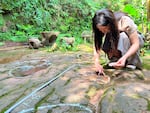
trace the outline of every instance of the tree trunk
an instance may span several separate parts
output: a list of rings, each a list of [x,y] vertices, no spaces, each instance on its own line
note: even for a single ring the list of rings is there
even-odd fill
[[[147,0],[147,20],[150,21],[150,0]]]

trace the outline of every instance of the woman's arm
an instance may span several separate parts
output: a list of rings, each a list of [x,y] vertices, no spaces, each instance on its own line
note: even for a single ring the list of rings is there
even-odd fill
[[[131,45],[129,49],[126,53],[126,54],[123,55],[116,63],[114,67],[124,67],[125,65],[125,63],[127,59],[128,58],[137,52],[139,48],[139,42],[138,35],[137,31],[134,31],[133,33],[129,35],[129,40],[130,38]]]
[[[94,50],[94,62],[96,70],[96,72],[103,73],[104,73],[103,71],[103,67],[104,66],[100,65],[99,56],[100,58],[100,50],[96,51],[95,47]]]
[[[118,23],[118,29],[121,31],[123,31],[127,33],[128,34],[131,45],[127,52],[116,62],[114,68],[115,66],[118,67],[124,67],[127,59],[138,51],[139,47],[139,42],[137,30],[137,27],[133,20],[129,17],[127,16],[122,16],[122,17]]]

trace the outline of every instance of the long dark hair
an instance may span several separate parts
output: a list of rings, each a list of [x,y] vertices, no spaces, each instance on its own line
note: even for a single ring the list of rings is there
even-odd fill
[[[104,39],[107,41],[103,42],[107,44],[103,44],[107,47],[103,47],[104,51],[107,52],[111,49],[111,43],[107,43],[111,40],[114,42],[115,48],[117,48],[119,37],[119,32],[117,24],[117,21],[115,17],[113,12],[111,10],[107,9],[101,9],[103,10],[99,10],[97,11],[92,19],[92,24],[94,35],[94,39],[95,47],[96,51],[100,50],[100,49],[102,45],[102,38],[104,35],[105,34],[100,31],[99,30],[96,26],[98,24],[104,26],[105,26],[109,25],[110,29],[110,32],[106,34],[106,38]]]

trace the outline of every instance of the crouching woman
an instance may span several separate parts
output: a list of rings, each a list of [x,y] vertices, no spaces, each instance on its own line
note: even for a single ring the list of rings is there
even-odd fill
[[[141,69],[142,65],[141,59],[140,59],[139,55],[139,51],[142,46],[144,43],[143,39],[141,37],[143,36],[139,33],[138,33],[136,24],[134,22],[131,17],[130,18],[127,14],[120,12],[112,12],[111,10],[107,9],[97,10],[92,20],[92,24],[94,35],[94,59],[96,70],[96,71],[100,73],[105,73],[102,71],[104,71],[103,67],[100,63],[99,59],[101,50],[103,50],[107,55],[110,62],[109,62],[113,68],[120,68],[125,67],[131,65],[136,67],[137,68]]]

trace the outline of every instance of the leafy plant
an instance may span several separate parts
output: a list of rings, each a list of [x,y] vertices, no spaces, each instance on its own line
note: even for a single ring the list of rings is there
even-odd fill
[[[4,42],[0,42],[0,46],[3,46],[4,44]]]
[[[65,42],[66,41],[62,39],[65,37],[72,37],[72,35],[70,34],[60,34],[57,39],[56,42],[57,45],[59,50],[64,51],[72,50],[76,51],[78,49],[76,48],[77,42],[76,41],[72,44],[74,45],[70,45]]]
[[[91,20],[96,10],[98,10],[104,8],[108,8],[113,10],[114,11],[124,11],[130,14],[133,18],[140,29],[143,29],[149,25],[146,18],[146,8],[143,3],[141,5],[141,0],[135,0],[131,1],[127,0],[120,0],[119,2],[114,0],[109,0],[111,1],[105,0],[82,0],[78,1],[74,0],[42,0],[13,0],[15,1],[9,0],[1,0],[0,9],[0,21],[0,26],[5,23],[3,22],[2,16],[6,18],[7,16],[7,19],[9,15],[9,19],[13,24],[14,22],[15,27],[8,32],[10,33],[2,33],[0,34],[1,40],[9,40],[7,39],[16,40],[20,40],[20,38],[26,38],[23,40],[27,40],[29,36],[35,36],[33,35],[39,36],[40,32],[45,31],[58,31],[62,33],[60,34],[71,34],[71,36],[76,37],[76,42],[78,43],[82,43],[81,34],[84,30],[86,30],[90,31],[92,27],[91,24]]]
[[[0,27],[4,24],[4,20],[1,14],[0,15]]]
[[[133,19],[135,20],[138,25],[139,23],[140,17],[139,19],[140,15],[140,14],[137,8],[136,8],[131,4],[127,4],[126,6],[125,4],[124,11],[124,12],[128,12],[126,13],[130,14],[131,17],[135,17]]]
[[[10,39],[11,35],[11,33],[9,32],[5,33],[0,33],[0,41],[5,41]]]

